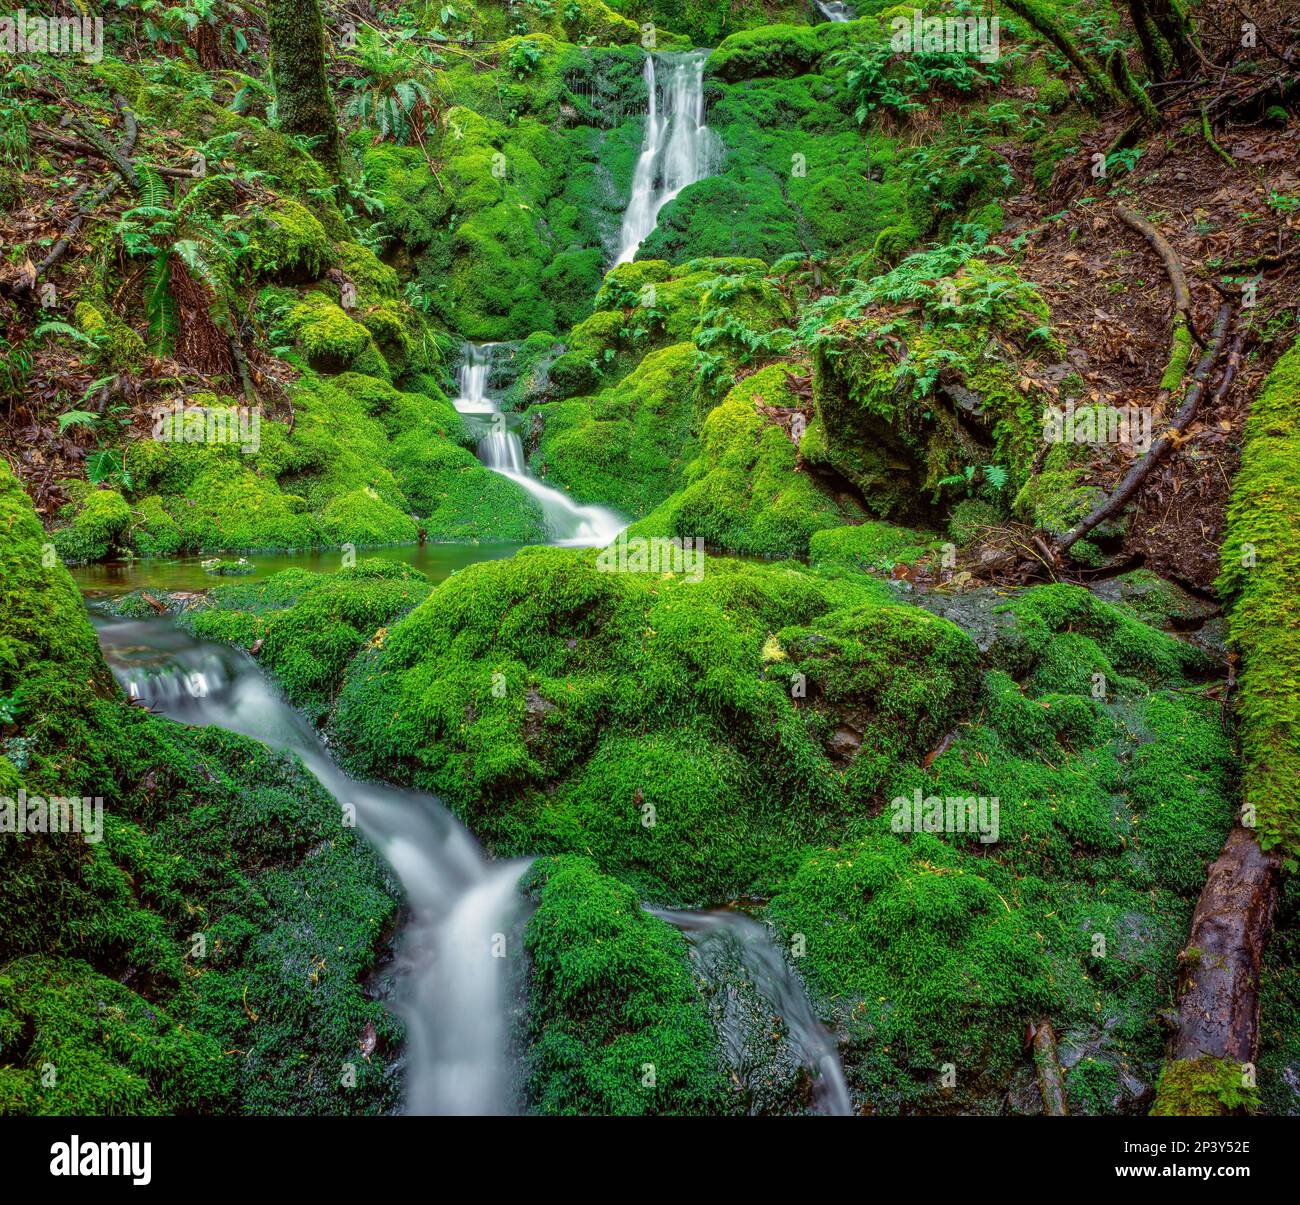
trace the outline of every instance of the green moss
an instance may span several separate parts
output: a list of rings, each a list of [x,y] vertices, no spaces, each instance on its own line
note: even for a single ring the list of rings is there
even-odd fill
[[[589,859],[573,857],[543,860],[534,866],[527,882],[538,903],[524,938],[531,958],[530,1095],[538,1112],[550,1114],[640,1115],[711,1114],[730,1111],[721,1051],[693,982],[685,939],[664,922],[644,912],[631,888],[600,874]]]
[[[472,453],[450,444],[430,441],[417,431],[399,437],[394,445],[394,471],[397,482],[422,520],[421,525],[429,539],[436,541],[474,540],[483,542],[520,543],[544,542],[546,535],[544,518],[538,503],[516,483],[485,468]]]
[[[367,641],[382,638],[382,627],[421,602],[431,588],[425,576],[403,564],[370,558],[331,574],[308,574],[293,569],[254,584],[218,587],[212,594],[213,609],[192,610],[181,615],[181,622],[198,636],[247,646],[262,639],[258,662],[273,671],[293,703],[315,718],[326,714],[347,664]]]
[[[1028,589],[998,609],[1016,620],[1017,638],[994,650],[994,656],[1001,666],[1019,674],[1031,673],[1036,689],[1087,692],[1095,672],[1103,674],[1109,692],[1141,693],[1145,685],[1160,683],[1177,684],[1210,668],[1207,656],[1197,648],[1140,622],[1125,611],[1102,601],[1081,587],[1058,584]]]
[[[97,490],[87,493],[81,506],[75,513],[69,526],[55,530],[51,537],[60,557],[70,562],[79,562],[103,559],[118,544],[131,517],[130,510],[122,495],[112,490]]]
[[[953,507],[948,520],[948,533],[957,546],[964,546],[989,534],[989,529],[998,527],[1002,521],[1002,512],[995,506],[979,498],[967,498],[961,500]]]
[[[875,583],[815,575],[795,568],[709,559],[702,579],[599,572],[593,554],[535,549],[456,574],[352,666],[334,718],[342,743],[365,774],[381,765],[441,794],[502,850],[593,852],[651,897],[674,902],[726,898],[769,881],[798,843],[840,806],[860,808],[897,759],[913,758],[969,702],[974,647],[955,627],[909,607],[883,606]],[[860,734],[857,756],[840,753],[842,730]],[[654,825],[643,824],[646,803],[657,812]],[[805,675],[802,693],[791,693],[796,674]]]
[[[1300,772],[1300,648],[1290,611],[1293,605],[1293,584],[1300,569],[1300,544],[1295,517],[1300,511],[1300,485],[1294,469],[1300,445],[1294,402],[1300,383],[1300,346],[1293,346],[1278,362],[1252,404],[1245,431],[1242,466],[1234,482],[1221,554],[1223,568],[1216,587],[1229,605],[1229,636],[1242,658],[1238,711],[1244,762],[1244,800],[1264,848],[1278,847],[1291,868],[1300,854],[1300,813],[1292,786]]]
[[[364,486],[331,499],[321,512],[321,524],[329,542],[338,545],[348,542],[355,544],[374,545],[412,543],[418,534],[418,522],[380,497],[374,489]]]
[[[535,471],[569,490],[576,501],[603,504],[635,517],[646,514],[678,486],[689,457],[693,408],[689,388],[695,365],[695,348],[686,342],[649,353],[624,381],[594,398],[577,398],[536,407],[531,413],[541,419],[541,436],[530,462]]]
[[[725,81],[752,79],[757,76],[784,76],[812,73],[824,58],[875,29],[875,22],[856,21],[815,25],[772,24],[731,34],[718,46],[705,65],[709,74]]]
[[[215,1038],[186,1027],[165,1011],[80,960],[33,954],[10,962],[0,980],[0,1049],[11,1049],[36,1068],[53,1067],[54,1080],[11,1065],[0,1071],[0,1115],[165,1115],[183,1112],[211,1113],[228,1107],[234,1092],[235,1068]]]
[[[1020,365],[1006,353],[1011,343],[1038,340],[1048,329],[1048,311],[1038,292],[1013,270],[970,257],[970,250],[950,247],[910,256],[888,274],[851,288],[846,296],[821,307],[813,340],[816,352],[813,398],[824,430],[820,463],[839,472],[862,491],[869,506],[885,518],[919,511],[925,491],[938,492],[940,482],[975,464],[995,463],[1005,469],[1014,488],[1026,482],[1041,439],[1041,408],[1021,387]],[[992,449],[974,440],[965,428],[973,420],[991,435]],[[878,338],[876,331],[887,320],[890,338]],[[899,315],[898,296],[914,298]]]
[[[77,323],[82,331],[97,342],[97,360],[105,367],[115,372],[140,372],[146,355],[146,348],[143,338],[109,309],[86,302],[79,302],[75,312]]]
[[[795,448],[779,417],[773,422],[759,407],[791,413],[798,405],[787,383],[792,366],[781,362],[764,368],[733,387],[723,402],[709,413],[700,436],[700,455],[685,469],[685,485],[628,534],[702,537],[709,546],[738,552],[774,556],[807,555],[810,537],[856,513],[822,491],[808,474],[798,471]]]
[[[1190,330],[1181,314],[1176,316],[1173,327],[1170,357],[1159,385],[1160,389],[1175,392],[1180,389],[1192,354],[1193,344]]]
[[[1004,1076],[1020,1057],[1023,1028],[1007,1019],[1045,1006],[1053,998],[1049,966],[1029,912],[1010,908],[978,864],[969,864],[939,838],[920,833],[906,843],[887,833],[809,853],[791,881],[773,901],[770,909],[791,941],[802,935],[807,951],[805,974],[817,996],[845,1004],[842,1039],[868,1052],[856,1074],[876,1108],[893,1112],[901,1098],[932,1111],[945,1111],[945,1096],[968,1102],[979,1084]],[[958,1072],[958,1091],[944,1092],[940,1079],[942,1064],[952,1064]]]
[[[312,366],[323,371],[342,371],[354,363],[371,345],[371,335],[365,327],[351,318],[334,302],[322,293],[312,292],[289,310],[285,320],[286,329],[302,349]]]
[[[934,542],[908,529],[883,522],[867,521],[857,525],[840,527],[815,533],[811,539],[810,558],[813,565],[820,566],[838,565],[862,571],[888,569],[899,563],[913,563],[933,551]]]
[[[282,198],[258,214],[256,224],[246,252],[253,278],[287,281],[308,281],[317,279],[338,260],[332,243],[321,221],[302,205],[292,199]]]
[[[1256,1109],[1259,1103],[1258,1090],[1243,1083],[1244,1077],[1241,1065],[1208,1056],[1193,1060],[1172,1060],[1163,1069],[1157,1089],[1157,1099],[1151,1110],[1151,1116],[1186,1116],[1215,1117]]]

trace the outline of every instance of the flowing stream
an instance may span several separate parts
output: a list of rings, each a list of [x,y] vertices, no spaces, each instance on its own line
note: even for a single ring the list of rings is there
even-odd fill
[[[338,801],[355,804],[358,826],[394,870],[406,897],[407,915],[398,944],[396,1010],[406,1023],[405,1112],[420,1114],[499,1114],[515,1111],[509,1025],[517,984],[511,974],[519,967],[524,904],[516,887],[528,860],[496,862],[487,859],[471,835],[432,795],[353,780],[340,770],[307,720],[289,705],[246,653],[192,638],[165,616],[140,621],[94,618],[102,649],[125,693],[175,721],[193,725],[213,724],[294,753]]]
[[[395,1008],[406,1023],[405,1112],[420,1114],[500,1114],[515,1111],[520,1100],[510,1024],[522,986],[516,977],[526,908],[517,886],[529,860],[492,861],[438,799],[426,793],[353,780],[339,768],[311,724],[285,700],[246,653],[190,637],[164,615],[140,621],[94,617],[103,653],[127,696],[180,723],[215,725],[294,753],[338,801],[355,805],[358,824],[400,881],[408,912],[397,945]],[[750,1052],[740,1008],[732,1006],[742,988],[785,1030],[782,1063],[804,1068],[812,1078],[815,1111],[832,1114],[850,1113],[848,1093],[834,1044],[817,1019],[797,980],[762,926],[739,912],[656,912],[687,935],[698,971],[718,986],[725,1004],[714,1019],[732,1067],[755,1083],[772,1078]],[[718,142],[704,123],[703,68],[707,52],[659,56],[665,75],[661,102],[654,55],[647,56],[644,69],[649,96],[645,137],[623,226],[618,263],[630,261],[669,200],[713,169]],[[553,544],[603,547],[626,526],[620,516],[603,507],[578,505],[528,472],[520,439],[491,389],[500,344],[466,344],[455,406],[464,416],[487,425],[477,453],[484,466],[513,480],[540,504]],[[111,593],[133,588],[194,589],[215,584],[193,559],[94,567],[79,577],[83,590]],[[514,546],[380,550],[380,554],[413,562],[437,580],[471,561],[509,555]],[[335,563],[307,554],[250,557],[253,579],[297,561],[325,570]]]
[[[578,505],[562,491],[546,485],[527,470],[520,438],[500,408],[499,401],[490,391],[492,371],[501,344],[467,344],[463,348],[463,362],[459,372],[459,393],[453,404],[463,416],[486,422],[488,430],[478,445],[478,456],[485,466],[517,483],[540,504],[552,543],[569,546],[605,546],[627,525],[616,513],[603,507]]]
[[[720,157],[720,141],[705,123],[703,76],[708,50],[679,54],[647,55],[643,69],[648,96],[643,143],[634,174],[631,194],[622,225],[617,265],[631,261],[645,238],[654,230],[661,208],[689,185],[712,174]],[[656,74],[660,69],[663,73],[662,93]]]

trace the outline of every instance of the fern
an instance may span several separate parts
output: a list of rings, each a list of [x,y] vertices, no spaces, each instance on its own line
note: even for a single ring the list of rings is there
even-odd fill
[[[164,251],[160,251],[151,261],[146,273],[145,294],[145,311],[148,323],[150,345],[157,354],[164,354],[172,349],[179,327],[176,305],[170,290],[170,256]]]

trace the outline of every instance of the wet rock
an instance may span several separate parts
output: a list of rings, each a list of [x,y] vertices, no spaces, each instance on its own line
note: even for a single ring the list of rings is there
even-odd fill
[[[919,592],[910,601],[934,614],[947,618],[971,636],[982,654],[987,655],[996,648],[1000,653],[999,660],[1014,664],[1023,641],[1014,617],[1007,613],[997,613],[997,609],[1007,603],[1010,596],[991,587],[981,587],[958,594],[939,592]]]

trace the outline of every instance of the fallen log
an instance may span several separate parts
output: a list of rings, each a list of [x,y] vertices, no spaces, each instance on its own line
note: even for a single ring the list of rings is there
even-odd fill
[[[1189,939],[1181,954],[1176,1023],[1151,1114],[1159,1116],[1220,1115],[1256,1105],[1254,1065],[1257,1057],[1260,1008],[1259,985],[1262,957],[1271,929],[1281,869],[1281,856],[1261,849],[1253,831],[1238,825],[1231,830],[1218,858],[1212,863],[1193,915]]]
[[[1050,1022],[1044,1019],[1036,1023],[1032,1039],[1034,1059],[1038,1082],[1043,1101],[1045,1116],[1068,1116],[1068,1099],[1058,1055],[1056,1038]]]

